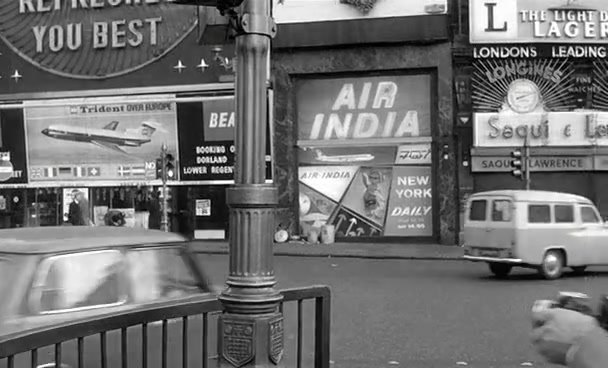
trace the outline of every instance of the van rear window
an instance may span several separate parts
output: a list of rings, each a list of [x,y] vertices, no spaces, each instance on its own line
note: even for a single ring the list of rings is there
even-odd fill
[[[507,200],[494,200],[492,203],[492,221],[501,222],[507,222],[511,221],[511,201]]]
[[[528,223],[551,223],[550,209],[550,205],[528,205]]]
[[[473,200],[471,203],[469,218],[469,220],[474,221],[486,221],[487,201],[485,200]]]

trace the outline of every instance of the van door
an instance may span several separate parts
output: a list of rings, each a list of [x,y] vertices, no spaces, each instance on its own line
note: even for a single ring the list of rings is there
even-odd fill
[[[481,247],[485,247],[487,243],[486,236],[487,222],[489,201],[485,198],[471,198],[468,204],[466,215],[464,230],[464,246]]]
[[[490,221],[488,222],[487,237],[487,247],[491,248],[510,249],[514,243],[515,239],[514,218],[514,205],[512,200],[507,197],[502,198],[492,198],[490,205]]]
[[[582,256],[582,260],[588,260],[584,263],[589,265],[598,264],[606,264],[605,254],[607,253],[606,240],[608,237],[607,231],[598,213],[594,207],[589,205],[579,205],[579,211],[580,219],[584,229],[584,235],[586,243],[585,251]]]

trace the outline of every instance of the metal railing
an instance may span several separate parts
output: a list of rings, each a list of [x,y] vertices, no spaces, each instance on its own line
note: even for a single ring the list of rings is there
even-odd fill
[[[189,300],[141,308],[109,315],[100,316],[4,336],[0,338],[0,360],[2,367],[88,367],[93,366],[118,368],[158,366],[163,368],[176,366],[189,367],[208,367],[210,360],[218,357],[209,355],[217,341],[209,338],[210,330],[215,327],[211,321],[221,313],[222,305],[217,299],[194,298]],[[285,316],[285,357],[293,360],[290,366],[324,368],[329,368],[331,303],[329,287],[325,286],[312,286],[281,290],[283,300],[279,307]],[[305,315],[314,314],[313,330],[311,350],[305,349]],[[159,349],[151,348],[153,337],[160,339]],[[295,336],[293,332],[294,321],[290,313],[295,305],[296,316]],[[295,351],[287,342],[295,338]],[[194,329],[196,334],[193,339],[200,340],[200,345],[192,343]],[[92,348],[90,339],[95,341]],[[68,352],[69,343],[72,349]],[[198,322],[197,329],[193,326]]]

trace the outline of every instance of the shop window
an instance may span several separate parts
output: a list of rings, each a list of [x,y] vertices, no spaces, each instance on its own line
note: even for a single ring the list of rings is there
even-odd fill
[[[574,221],[574,210],[572,205],[555,205],[554,209],[555,213],[555,222],[558,223],[573,223]]]
[[[475,200],[471,202],[471,204],[469,216],[469,220],[474,221],[486,221],[487,201],[485,200]]]
[[[550,207],[549,205],[528,205],[528,223],[551,223]]]
[[[159,197],[159,189],[151,186],[142,186],[140,187],[112,188],[95,188],[91,189],[92,197],[91,201],[93,206],[93,222],[99,226],[116,226],[139,227],[156,229],[160,228],[161,201]]]
[[[583,223],[596,223],[600,222],[600,220],[597,215],[593,208],[588,206],[582,206],[584,207],[580,207],[581,215],[581,219]]]
[[[492,203],[492,221],[502,222],[506,222],[511,221],[512,211],[511,205],[511,201],[507,200],[493,200]]]
[[[394,75],[365,75],[308,79],[299,79],[296,84],[297,123],[298,131],[299,225],[302,235],[314,243],[319,232],[326,234],[334,232],[335,238],[348,241],[353,238],[378,237],[430,237],[436,234],[434,227],[435,220],[433,184],[433,156],[431,126],[433,106],[433,75],[426,73],[411,73]]]
[[[39,189],[31,189],[27,190],[27,209],[26,207],[27,226],[55,226],[62,223],[61,216],[61,210],[60,205],[61,201],[60,194],[60,189],[54,188],[41,188]]]
[[[123,257],[119,251],[95,251],[52,257],[47,259],[41,264],[39,273],[30,300],[34,309],[40,312],[54,312],[77,309],[93,308],[123,303],[126,299],[122,281]]]
[[[199,285],[191,269],[184,259],[179,249],[175,248],[158,248],[156,249],[139,249],[131,251],[127,254],[127,258],[129,266],[129,277],[133,299],[138,303],[148,302],[163,298],[172,298],[199,294],[204,291]]]

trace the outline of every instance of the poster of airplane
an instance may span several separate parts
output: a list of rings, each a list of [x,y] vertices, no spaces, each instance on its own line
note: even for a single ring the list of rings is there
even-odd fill
[[[378,147],[368,146],[354,147],[351,146],[347,147],[312,147],[300,148],[299,153],[299,160],[300,164],[320,165],[355,165],[384,164],[389,165],[394,164],[395,158],[395,147]]]
[[[162,144],[166,144],[169,151],[177,157],[177,126],[176,107],[174,102],[140,102],[126,98],[118,102],[97,101],[89,99],[82,105],[71,104],[44,106],[29,106],[25,108],[25,126],[29,166],[33,180],[69,180],[71,175],[77,177],[79,167],[86,177],[93,172],[96,180],[118,179],[122,180],[145,173],[146,168],[153,169],[150,165],[159,157]]]

